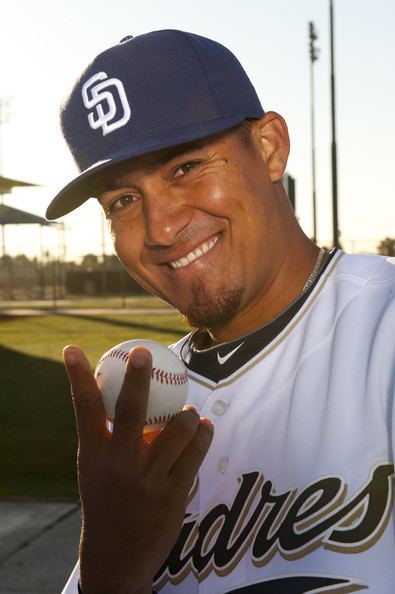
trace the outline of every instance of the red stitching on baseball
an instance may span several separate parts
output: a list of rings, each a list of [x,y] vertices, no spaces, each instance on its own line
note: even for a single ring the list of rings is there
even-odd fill
[[[166,383],[168,385],[185,385],[188,381],[188,376],[187,372],[169,372],[153,367],[151,373],[151,377],[162,384]],[[98,364],[99,365],[108,358],[115,358],[119,359],[125,363],[128,361],[128,352],[120,349],[114,349],[105,354],[99,361]]]
[[[185,385],[188,381],[188,376],[187,372],[178,373],[174,372],[167,372],[163,370],[153,367],[151,373],[151,377],[156,380],[162,384],[165,383],[168,385]]]
[[[149,417],[145,422],[145,425],[149,425],[163,423],[167,422],[177,414],[178,413],[169,413],[166,415],[161,415],[152,417],[154,418]]]
[[[115,349],[110,351],[103,356],[99,361],[98,365],[99,365],[108,358],[117,358],[121,360],[126,363],[128,359],[128,352],[119,349]]]

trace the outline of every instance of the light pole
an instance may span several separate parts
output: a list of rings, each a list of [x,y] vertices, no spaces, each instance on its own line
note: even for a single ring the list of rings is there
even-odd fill
[[[103,211],[101,214],[101,242],[102,254],[101,277],[101,292],[104,296],[107,292],[107,271],[106,248],[106,236],[105,238],[106,230],[106,219]]]
[[[315,111],[314,88],[314,63],[318,58],[318,51],[314,44],[314,43],[318,38],[313,22],[309,22],[310,57],[310,86],[311,108],[311,139],[312,161],[312,194],[313,216],[313,242],[317,243],[317,224],[316,201],[316,175],[315,152]]]
[[[330,71],[331,93],[331,113],[332,135],[332,144],[331,148],[332,160],[332,201],[333,223],[333,246],[338,248],[341,247],[339,237],[340,235],[338,221],[338,205],[337,182],[337,157],[336,134],[336,120],[335,97],[335,83],[334,60],[334,34],[333,11],[333,1],[330,0]]]
[[[2,173],[3,164],[2,159],[2,124],[8,123],[10,114],[10,98],[0,97],[0,173]]]

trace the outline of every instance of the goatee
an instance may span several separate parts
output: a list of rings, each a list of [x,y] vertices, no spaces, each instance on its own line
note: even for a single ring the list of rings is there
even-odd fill
[[[220,327],[232,320],[240,308],[243,290],[240,288],[227,289],[222,291],[215,295],[208,295],[203,285],[199,283],[193,287],[194,297],[194,302],[184,314],[187,321],[192,327],[203,329],[211,329]]]

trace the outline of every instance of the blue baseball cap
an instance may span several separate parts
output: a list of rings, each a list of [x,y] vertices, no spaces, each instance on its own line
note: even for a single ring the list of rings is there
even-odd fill
[[[99,54],[80,76],[60,110],[62,131],[80,173],[55,196],[46,212],[47,219],[52,220],[68,213],[78,207],[92,196],[92,181],[97,173],[117,163],[158,150],[203,138],[231,128],[247,118],[259,119],[264,113],[254,88],[239,61],[229,50],[217,42],[195,34],[174,30],[163,30],[127,38]]]

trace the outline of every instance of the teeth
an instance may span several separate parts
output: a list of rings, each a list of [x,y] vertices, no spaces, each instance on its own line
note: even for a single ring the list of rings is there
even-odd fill
[[[206,253],[211,250],[218,241],[218,237],[217,236],[204,243],[194,250],[190,252],[186,255],[175,261],[170,262],[170,266],[174,269],[182,268],[186,266]]]

